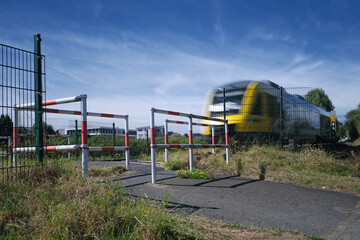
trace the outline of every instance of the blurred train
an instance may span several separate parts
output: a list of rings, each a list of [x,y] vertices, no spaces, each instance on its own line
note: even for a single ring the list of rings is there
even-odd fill
[[[253,137],[269,137],[273,139],[278,139],[282,136],[284,140],[288,139],[292,139],[297,142],[311,142],[318,141],[327,142],[338,138],[331,128],[331,121],[336,121],[336,117],[323,109],[306,102],[302,96],[290,94],[271,81],[266,80],[264,81],[240,81],[231,83],[209,91],[204,106],[203,115],[219,118],[224,118],[224,112],[223,89],[225,89],[225,111],[229,126],[229,134],[241,139]],[[223,124],[215,126],[216,131],[215,135],[221,136],[221,131],[223,134]],[[210,127],[204,127],[202,131],[203,135],[211,135],[211,131]],[[208,125],[211,122],[205,121]]]

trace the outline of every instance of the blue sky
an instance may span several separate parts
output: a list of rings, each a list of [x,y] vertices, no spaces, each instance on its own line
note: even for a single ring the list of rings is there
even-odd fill
[[[151,107],[201,114],[204,99],[209,89],[228,82],[244,79],[268,79],[284,87],[302,87],[323,88],[333,102],[340,119],[360,103],[360,1],[283,0],[199,1],[192,0],[176,1],[163,0],[155,1],[101,1],[97,0],[81,1],[50,0],[46,1],[14,1],[3,1],[0,7],[0,43],[33,50],[33,34],[40,33],[43,39],[42,50],[46,57],[47,99],[71,96],[84,93],[88,94],[88,111],[129,114],[132,128],[149,124],[149,111]],[[48,115],[48,119],[57,127],[67,127],[68,122],[63,119]]]

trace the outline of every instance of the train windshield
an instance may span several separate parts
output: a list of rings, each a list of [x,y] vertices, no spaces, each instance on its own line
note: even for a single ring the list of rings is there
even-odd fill
[[[229,90],[225,92],[225,96],[226,100],[225,104],[226,114],[229,115],[238,114],[239,110],[241,107],[241,103],[243,96],[245,92],[245,89],[237,89],[235,90]],[[213,117],[222,116],[224,111],[223,95],[223,91],[216,91],[215,95],[214,93],[213,103],[210,105],[208,110],[211,112],[211,117]]]

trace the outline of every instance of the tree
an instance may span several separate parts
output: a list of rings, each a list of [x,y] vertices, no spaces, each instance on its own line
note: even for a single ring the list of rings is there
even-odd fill
[[[329,98],[327,94],[325,93],[323,89],[316,88],[308,92],[305,96],[305,100],[310,103],[314,105],[322,108],[326,110],[327,111],[331,111],[335,109],[332,102]]]
[[[347,131],[348,134],[352,140],[356,140],[360,135],[360,103],[357,108],[350,111],[346,114],[346,118],[345,127]]]
[[[13,127],[13,123],[11,119],[8,115],[4,115],[2,114],[0,118],[0,136],[10,136],[12,135]]]
[[[46,122],[43,122],[43,128],[44,134],[51,135],[57,134],[56,133],[56,132],[51,124],[47,124]],[[33,126],[33,133],[35,133],[35,123]]]

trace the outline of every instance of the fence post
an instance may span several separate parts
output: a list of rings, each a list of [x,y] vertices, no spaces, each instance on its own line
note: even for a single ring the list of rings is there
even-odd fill
[[[71,143],[71,139],[69,135],[68,137],[68,145],[72,144]],[[68,154],[68,158],[70,161],[71,158],[71,154],[69,150]]]
[[[281,149],[283,146],[283,89],[284,88],[280,87],[280,139]]]
[[[14,119],[13,136],[13,148],[17,148],[19,145],[19,133],[18,112],[17,108],[15,108],[14,111]],[[13,150],[13,166],[16,167],[17,165],[17,154],[16,150]]]
[[[156,182],[156,168],[155,151],[155,133],[154,129],[155,125],[154,114],[154,108],[152,108],[151,111],[151,117],[150,115],[151,121],[150,129],[151,141],[151,167],[152,179],[152,183],[155,184]]]
[[[149,138],[148,133],[149,129],[147,127],[146,130],[146,153],[148,157],[149,155],[149,151],[150,153],[149,148]]]
[[[229,146],[230,148],[229,141],[228,126],[228,121],[227,119],[224,123],[225,127],[225,139],[227,147],[226,148],[226,163],[229,164]]]
[[[224,120],[226,120],[226,97],[225,90],[227,89],[223,88],[223,106],[224,116]]]
[[[165,123],[165,144],[168,144],[168,121],[166,118]],[[168,148],[165,148],[165,163],[169,162],[168,161]]]
[[[125,146],[128,147],[128,149],[125,150],[125,159],[126,169],[128,170],[130,166],[129,150],[129,123],[128,116],[126,116],[125,121]],[[115,145],[115,142],[114,143]]]
[[[82,142],[81,146],[82,150],[82,172],[83,176],[87,177],[88,175],[88,152],[87,129],[87,105],[86,101],[87,99],[87,95],[81,95],[81,116],[82,120],[81,125],[81,136]]]
[[[12,137],[8,136],[8,161],[11,162],[11,155],[13,151],[12,151],[11,147],[12,141],[11,143],[11,138]]]
[[[113,138],[113,147],[115,147],[115,123],[112,124],[113,128],[113,132],[112,130]],[[113,159],[115,159],[115,149],[113,152]],[[125,137],[126,139],[126,136]]]
[[[189,152],[189,163],[190,171],[194,170],[193,169],[193,147],[192,143],[193,145],[192,138],[192,118],[190,114],[189,119],[189,145],[190,143]]]
[[[41,62],[42,64],[41,47],[41,38],[40,34],[34,34],[34,70],[35,96],[35,125],[36,147],[36,157],[38,162],[42,163],[43,161],[43,122],[42,115],[43,117],[42,108],[42,69]]]

